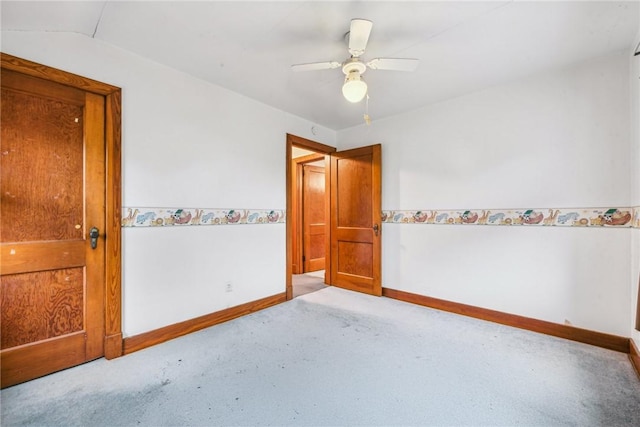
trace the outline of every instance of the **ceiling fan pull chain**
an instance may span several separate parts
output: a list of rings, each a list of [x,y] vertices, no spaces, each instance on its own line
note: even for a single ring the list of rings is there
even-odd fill
[[[364,118],[366,125],[370,125],[371,123],[371,119],[368,113],[369,105],[369,96],[367,93],[366,98],[366,102]]]

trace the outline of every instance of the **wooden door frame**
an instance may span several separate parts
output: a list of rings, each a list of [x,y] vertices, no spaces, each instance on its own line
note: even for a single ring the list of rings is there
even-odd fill
[[[635,329],[639,331],[640,331],[640,276],[639,274],[638,287],[637,299],[636,312],[636,316]]]
[[[105,246],[106,261],[105,270],[105,299],[104,303],[105,317],[104,355],[106,359],[112,359],[123,355],[122,325],[121,280],[122,271],[121,259],[121,89],[117,87],[0,52],[0,62],[2,68],[72,87],[88,92],[104,96],[105,100],[105,120],[106,182],[105,209],[106,213]]]
[[[292,278],[293,251],[292,244],[293,234],[292,219],[294,214],[293,197],[292,187],[297,174],[296,168],[293,168],[292,153],[292,149],[294,146],[326,155],[337,151],[335,147],[330,146],[287,133],[286,138],[286,238],[286,299],[290,301],[293,297]],[[325,235],[325,248],[330,248],[328,231]],[[326,253],[327,266],[326,269],[330,269],[330,254]],[[326,218],[329,218],[329,207],[326,203]],[[329,175],[325,172],[327,179]]]
[[[321,153],[316,153],[292,159],[292,163],[292,212],[290,217],[292,222],[292,240],[293,244],[292,267],[292,274],[302,274],[304,271],[303,250],[304,244],[303,239],[304,229],[303,210],[304,206],[303,201],[304,194],[303,187],[303,168],[306,164],[325,159],[325,154]],[[293,268],[294,266],[299,268]]]

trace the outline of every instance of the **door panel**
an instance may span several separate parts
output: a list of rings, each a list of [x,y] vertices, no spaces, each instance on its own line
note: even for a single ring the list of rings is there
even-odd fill
[[[2,350],[2,388],[45,375],[60,370],[86,362],[84,343],[87,335],[83,332],[78,332],[50,340],[37,342],[29,345]]]
[[[82,125],[74,121],[82,119],[84,95],[80,91],[70,90],[77,98],[66,102],[53,98],[43,98],[33,94],[11,90],[21,87],[20,82],[7,77],[2,73],[2,158],[3,176],[11,174],[12,179],[3,179],[2,184],[2,242],[14,242],[82,239],[82,229],[77,229],[73,226],[82,218],[83,178],[83,155]],[[48,145],[55,141],[56,149],[52,152]],[[66,118],[58,127],[57,120],[62,117]],[[23,179],[17,179],[20,173]]]
[[[103,243],[92,249],[87,237],[91,226],[105,230],[105,190],[104,97],[3,69],[2,74],[1,173],[0,242],[2,262],[0,282],[2,387],[14,384],[99,357],[104,353],[104,287],[105,256]]]
[[[304,271],[314,271],[323,270],[325,267],[325,223],[321,224],[314,224],[309,226],[308,241],[308,261],[308,265]]]
[[[72,268],[8,275],[3,277],[2,324],[2,349],[14,347],[52,338],[83,330],[82,308],[83,304],[83,288],[84,280],[82,268]]]
[[[304,233],[303,237],[304,247],[304,272],[321,270],[325,268],[325,173],[324,168],[316,166],[307,165],[303,165],[303,221]]]
[[[381,145],[375,145],[331,154],[331,223],[330,227],[331,233],[331,284],[348,289],[355,290],[376,295],[381,295],[381,156]]]
[[[373,223],[371,218],[372,204],[371,190],[372,182],[372,172],[373,166],[371,162],[372,156],[368,154],[354,156],[353,158],[342,158],[336,159],[338,183],[337,184],[337,213],[338,227],[364,228],[370,229]]]

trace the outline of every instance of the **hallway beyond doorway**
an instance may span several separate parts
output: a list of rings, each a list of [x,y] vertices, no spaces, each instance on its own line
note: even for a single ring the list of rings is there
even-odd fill
[[[319,270],[317,271],[310,272],[303,274],[292,274],[293,292],[293,298],[320,290],[329,286],[324,283],[324,278],[325,270]]]

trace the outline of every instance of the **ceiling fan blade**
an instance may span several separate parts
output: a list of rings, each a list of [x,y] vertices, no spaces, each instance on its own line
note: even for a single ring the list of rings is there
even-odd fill
[[[375,58],[365,64],[370,68],[376,70],[383,70],[406,71],[414,71],[417,67],[419,63],[419,59],[401,58]]]
[[[349,37],[349,51],[352,56],[357,57],[361,56],[364,52],[366,48],[373,23],[371,21],[363,19],[352,19],[351,22]]]
[[[297,72],[304,71],[312,71],[339,68],[342,64],[338,62],[334,61],[330,61],[328,62],[323,62],[300,64],[296,64],[291,66],[292,70]]]

